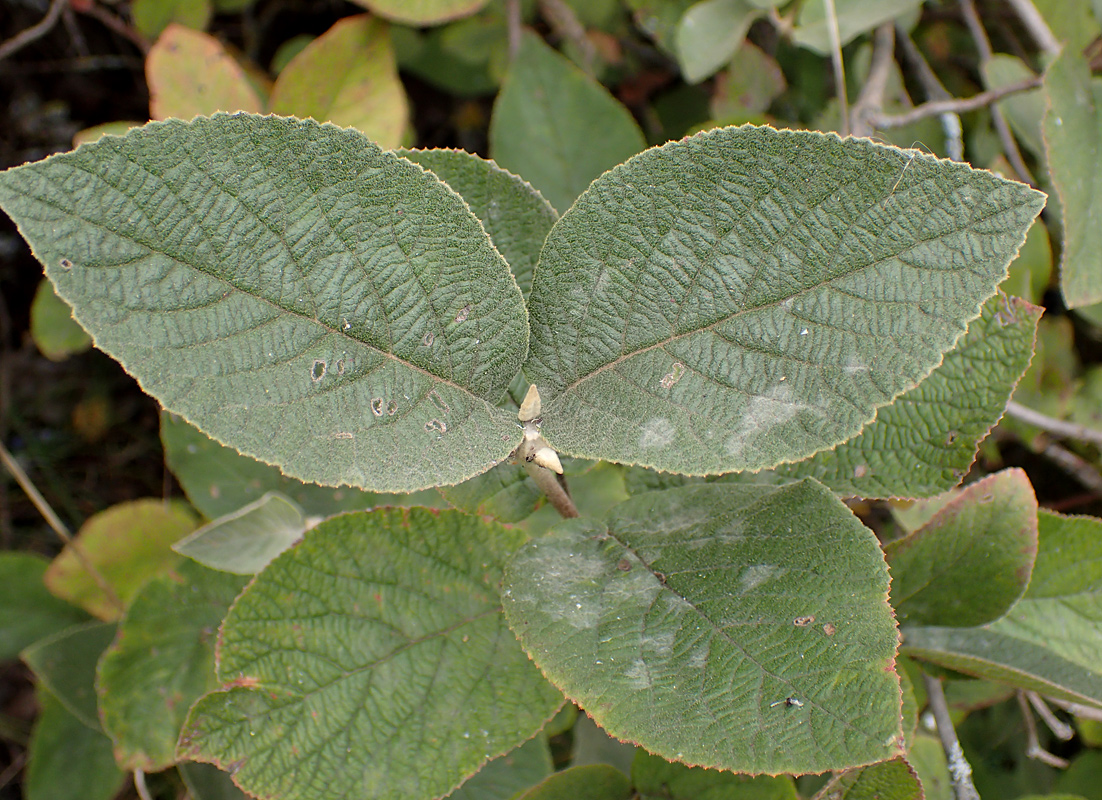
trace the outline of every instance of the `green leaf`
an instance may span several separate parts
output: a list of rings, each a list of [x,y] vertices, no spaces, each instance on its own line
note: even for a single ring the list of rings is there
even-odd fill
[[[776,98],[782,94],[786,87],[785,77],[778,61],[750,42],[744,41],[734,55],[728,67],[718,78],[711,99],[711,112],[714,119],[722,119],[740,115],[764,113]]]
[[[613,736],[634,742],[659,756],[689,764],[749,773],[815,772],[870,763],[900,752],[900,684],[893,668],[897,634],[887,598],[888,573],[876,539],[827,488],[811,480],[782,487],[723,485],[692,486],[639,496],[612,509],[606,522],[569,520],[522,548],[507,565],[503,595],[510,626],[545,674]]]
[[[613,767],[603,764],[569,767],[552,775],[536,786],[519,796],[518,800],[630,800],[633,796],[631,783],[623,773]]]
[[[556,209],[562,211],[568,208],[593,179],[643,149],[645,145],[643,134],[629,112],[599,84],[533,33],[527,31],[522,38],[520,51],[511,66],[495,103],[489,134],[491,154],[498,164],[530,181]]]
[[[713,130],[645,152],[599,178],[550,232],[530,296],[532,342],[525,372],[543,396],[543,435],[561,452],[689,474],[708,474],[761,469],[800,459],[852,437],[887,403],[930,373],[998,285],[1044,200],[1042,194],[982,171],[858,139],[747,126]]]
[[[891,601],[901,624],[967,627],[982,625],[1002,617],[1024,594],[1037,552],[1037,503],[1031,483],[1023,470],[1010,468],[969,485],[919,530],[884,546],[892,577]]]
[[[365,492],[347,487],[333,488],[304,483],[281,474],[278,468],[245,456],[213,440],[177,416],[165,413],[161,417],[161,438],[167,462],[193,505],[207,518],[214,519],[230,514],[272,492],[277,492],[289,498],[310,515],[326,516],[343,511],[362,510],[381,505],[409,505],[432,506],[441,502],[436,490],[426,490],[409,494],[384,494]]]
[[[91,337],[73,319],[70,307],[57,296],[48,280],[42,279],[39,284],[30,308],[30,330],[32,338],[41,353],[53,361],[61,361],[71,356],[88,350],[92,345]]]
[[[540,782],[552,773],[553,766],[547,738],[541,734],[512,751],[489,762],[475,775],[449,796],[449,800],[509,800],[519,793]]]
[[[522,466],[505,463],[500,464],[489,471],[455,486],[443,487],[440,491],[444,499],[454,507],[472,514],[491,517],[503,523],[519,522],[531,515],[544,496],[527,474]]]
[[[650,36],[664,49],[674,55],[676,50],[674,41],[678,24],[684,15],[694,3],[694,0],[625,0],[625,4],[631,9],[635,23],[640,29]]]
[[[1038,550],[1035,569],[1036,581],[1006,616],[989,625],[975,628],[904,627],[904,651],[911,655],[955,670],[1080,703],[1102,707],[1102,558],[1102,521],[1092,517],[1066,517],[1042,510],[1038,514]]]
[[[516,281],[461,198],[421,168],[379,149],[357,132],[315,122],[240,114],[150,124],[119,139],[111,138],[0,174],[0,204],[17,222],[60,293],[102,349],[115,357],[163,404],[223,443],[279,467],[289,476],[330,485],[346,484],[381,491],[408,491],[465,480],[505,458],[521,441],[515,419],[495,406],[523,362],[527,340],[526,312]]]
[[[103,733],[89,728],[74,716],[48,691],[41,689],[37,692],[39,711],[29,748],[23,790],[24,800],[112,800],[123,787],[126,776],[115,764],[110,741]]]
[[[1089,65],[1076,49],[1068,47],[1050,64],[1045,76],[1044,85],[1048,106],[1042,123],[1051,180],[1058,193],[1063,214],[1064,236],[1060,280],[1065,303],[1070,308],[1102,302],[1102,163],[1097,156],[1102,144],[1102,116],[1098,110],[1102,100],[1102,82],[1092,78]]]
[[[189,707],[203,694],[218,687],[214,670],[214,637],[234,598],[244,587],[247,580],[185,562],[172,574],[151,580],[134,599],[119,626],[118,636],[99,661],[97,672],[97,689],[104,731],[113,739],[118,765],[131,770],[160,771],[174,764],[176,744]]]
[[[116,620],[122,611],[87,570],[86,563],[95,567],[124,606],[148,578],[166,571],[181,559],[170,549],[173,544],[195,529],[197,520],[187,504],[180,501],[145,499],[121,503],[96,514],[88,519],[74,538],[51,563],[44,576],[45,583],[53,594],[82,607],[103,620]],[[79,557],[76,548],[83,552]]]
[[[754,777],[692,767],[670,762],[640,749],[635,758],[632,769],[632,780],[636,791],[645,796],[651,795],[672,800],[799,800],[793,780],[790,776],[760,776]]]
[[[932,736],[918,735],[907,754],[908,761],[920,779],[926,800],[954,800],[955,796],[944,750],[939,741]]]
[[[835,0],[834,4],[839,32],[840,44],[845,45],[861,34],[874,29],[883,23],[912,12],[921,5],[921,0]],[[802,4],[792,36],[798,44],[821,55],[830,55],[831,49],[826,4],[819,0]]]
[[[1045,109],[1045,99],[1040,89],[1019,93],[1003,98],[998,104],[1019,140],[1033,155],[1044,158],[1044,149],[1042,139],[1041,122]],[[1018,57],[997,52],[981,64],[985,87],[990,90],[1009,85],[1032,77],[1036,74]]]
[[[531,184],[487,160],[461,150],[434,149],[430,150],[398,150],[398,154],[428,169],[463,197],[507,262],[525,298],[530,292],[533,272],[546,237],[559,215]]]
[[[836,776],[815,796],[815,800],[924,800],[923,788],[915,771],[904,758],[898,757],[890,760],[848,771]]]
[[[20,651],[37,641],[53,635],[73,625],[87,621],[88,617],[82,610],[57,598],[46,589],[43,579],[48,563],[40,557],[22,552],[0,552],[0,661],[7,661],[17,656]]]
[[[210,568],[241,575],[251,575],[260,571],[273,559],[302,537],[307,527],[307,521],[300,508],[278,493],[268,493],[258,500],[197,530],[172,546],[174,551]]]
[[[439,24],[471,14],[486,5],[490,0],[351,0],[356,4],[380,16],[397,22],[418,26]]]
[[[402,142],[409,114],[408,102],[398,74],[386,24],[367,15],[342,18],[326,32],[307,45],[280,73],[271,93],[270,110],[276,113],[332,122],[338,126],[354,127],[384,148],[395,148]]]
[[[180,118],[186,120],[198,115],[227,111],[261,112],[264,106],[264,99],[250,80],[244,69],[217,39],[200,31],[171,23],[150,50],[146,59],[146,75],[150,93],[150,116],[154,119]]]
[[[249,796],[245,794],[233,784],[231,776],[211,765],[197,762],[181,762],[177,768],[193,800],[249,800]]]
[[[33,644],[22,652],[21,657],[42,684],[84,725],[97,732],[101,731],[94,685],[96,665],[101,655],[115,637],[116,627],[115,623],[91,622],[74,626]]]
[[[233,607],[222,626],[217,669],[224,690],[207,695],[193,707],[181,738],[178,756],[233,767],[235,782],[249,793],[316,800],[362,796],[381,798],[434,797],[444,795],[490,760],[534,735],[563,702],[560,694],[544,681],[510,634],[501,613],[498,587],[502,560],[525,539],[522,533],[452,511],[386,509],[343,515],[322,523],[255,578]]]
[[[677,26],[675,41],[681,69],[686,83],[695,84],[712,75],[731,59],[743,42],[751,24],[762,12],[747,0],[704,0],[694,4],[682,17]]]
[[[1053,264],[1053,254],[1048,229],[1042,220],[1038,219],[1033,224],[1017,257],[1010,265],[1008,277],[1000,286],[1000,290],[1007,294],[1022,298],[1034,304],[1043,304],[1043,296],[1051,281]],[[1098,308],[1096,306],[1079,308],[1080,313],[1086,308]]]
[[[866,497],[927,497],[958,485],[975,458],[979,443],[1004,413],[1007,400],[1030,363],[1037,324],[1044,308],[999,293],[984,305],[980,317],[970,323],[967,332],[926,379],[888,405],[879,409],[875,420],[867,425],[857,437],[796,464],[777,467],[778,474],[791,477],[815,477],[839,494]]]
[[[211,0],[133,0],[130,7],[130,16],[137,31],[148,39],[156,39],[169,24],[174,23],[200,31],[206,28],[212,15]]]

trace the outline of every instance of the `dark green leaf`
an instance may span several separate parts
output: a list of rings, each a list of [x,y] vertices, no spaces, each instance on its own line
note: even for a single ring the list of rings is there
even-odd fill
[[[670,762],[644,751],[640,750],[635,758],[632,770],[632,778],[635,789],[641,794],[676,800],[797,800],[798,796],[792,778],[788,776],[760,776],[754,777],[692,767]]]
[[[449,800],[508,800],[517,794],[540,782],[552,773],[553,766],[546,736],[539,735],[516,749],[487,763],[479,772],[448,796]]]
[[[48,563],[40,557],[27,553],[8,552],[0,554],[0,662],[17,657],[20,651],[37,641],[55,634],[71,626],[88,620],[88,615],[80,609],[55,597],[44,587],[43,578]]]
[[[623,773],[613,767],[602,764],[572,767],[556,773],[528,791],[520,795],[518,800],[630,800],[632,793],[631,783]]]
[[[923,788],[916,773],[903,757],[897,758],[842,773],[834,778],[815,796],[815,800],[924,800]]]
[[[21,657],[46,689],[61,702],[67,710],[89,728],[97,732],[101,731],[94,683],[97,662],[115,636],[117,626],[113,623],[90,622],[74,626],[38,642],[24,650]]]

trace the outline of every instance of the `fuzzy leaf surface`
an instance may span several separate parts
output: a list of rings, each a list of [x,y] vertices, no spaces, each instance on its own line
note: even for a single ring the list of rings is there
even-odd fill
[[[540,676],[507,628],[501,610],[498,587],[503,559],[523,541],[525,534],[455,512],[420,509],[383,509],[333,517],[308,533],[302,543],[281,555],[257,576],[233,606],[221,629],[217,670],[223,689],[205,696],[192,709],[180,741],[178,756],[234,768],[234,781],[249,794],[321,800],[351,797],[400,798],[444,796],[488,761],[533,736],[561,705],[561,695]]]
[[[848,771],[836,776],[817,794],[813,800],[924,800],[923,787],[915,771],[902,756],[890,760]]]
[[[813,772],[865,764],[897,754],[901,746],[901,687],[893,669],[897,633],[888,602],[888,572],[875,537],[822,484],[809,480],[785,486],[697,485],[639,496],[613,508],[606,521],[569,520],[522,548],[507,565],[503,596],[510,626],[547,677],[586,710],[609,733],[667,759],[688,764],[749,773]]]
[[[958,339],[1003,278],[1044,198],[1041,193],[964,165],[835,135],[746,127],[712,130],[647,151],[601,176],[551,230],[529,296],[533,342],[524,371],[543,396],[543,435],[560,452],[697,475],[761,469],[799,460],[853,437],[885,404],[926,377]]]
[[[515,280],[463,200],[433,176],[391,153],[383,152],[357,132],[309,121],[239,114],[158,123],[0,174],[0,204],[16,221],[58,290],[100,348],[117,358],[154,397],[216,439],[306,481],[387,491],[408,491],[465,480],[506,457],[521,439],[514,421],[495,406],[522,364],[527,344],[526,310]]]
[[[987,301],[979,318],[971,322],[967,332],[926,380],[877,411],[877,416],[857,437],[796,464],[782,465],[775,472],[788,477],[815,477],[839,494],[873,498],[929,497],[958,485],[974,461],[978,445],[1003,414],[1007,400],[1030,363],[1038,321],[1044,309],[1019,299],[999,294]]]
[[[533,273],[546,237],[559,215],[532,185],[493,162],[462,150],[440,149],[397,150],[399,155],[431,171],[463,197],[483,225],[491,240],[508,263],[525,298],[529,295]]]

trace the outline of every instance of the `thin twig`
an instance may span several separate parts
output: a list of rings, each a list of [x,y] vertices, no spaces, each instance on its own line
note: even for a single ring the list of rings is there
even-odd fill
[[[1074,728],[1060,720],[1048,706],[1040,695],[1033,691],[1024,691],[1025,696],[1038,715],[1043,720],[1054,736],[1063,741],[1070,741],[1075,735]]]
[[[1077,717],[1083,719],[1102,722],[1102,709],[1095,707],[1051,697],[1050,697],[1046,699],[1053,704],[1067,711]]]
[[[823,0],[830,43],[836,95],[839,104],[840,124],[840,134],[844,137],[849,135],[849,113],[844,68],[841,49],[840,34],[834,0]]]
[[[989,110],[993,124],[1003,146],[1004,153],[1020,181],[1036,186],[1036,182],[1024,161],[1015,139],[1001,110],[997,105],[992,105]],[[993,56],[992,47],[974,4],[973,0],[959,0],[963,17],[979,53],[981,66],[986,64]]]
[[[949,113],[962,113],[985,107],[1009,95],[1039,88],[1042,84],[1042,79],[1039,75],[998,88],[990,90],[965,98],[935,101],[924,103],[906,112],[895,114],[874,114],[870,122],[880,129],[899,127],[933,116]]]
[[[593,74],[597,56],[596,47],[586,34],[586,29],[577,16],[572,7],[563,0],[540,0],[540,7],[542,16],[557,34],[573,43],[581,55],[583,68],[588,74]]]
[[[852,108],[850,115],[851,121],[851,131],[854,136],[867,137],[873,133],[873,126],[866,121],[870,114],[879,112],[883,105],[884,96],[894,58],[894,49],[895,33],[891,23],[885,23],[877,28],[874,35],[873,53],[868,77]]]
[[[522,34],[522,26],[520,0],[505,0],[508,43],[508,53],[510,62],[516,59],[520,49]]]
[[[1098,496],[1102,496],[1102,476],[1091,463],[1055,442],[1051,441],[1047,436],[1042,434],[1029,444],[1031,449],[1052,461],[1076,478],[1084,486],[1091,490]]]
[[[148,789],[146,784],[144,771],[140,769],[136,769],[133,773],[133,778],[136,792],[141,800],[152,800],[152,797]]]
[[[79,542],[74,539],[64,524],[38,490],[22,467],[5,446],[0,441],[0,461],[20,486],[52,529],[64,543],[66,547],[71,549],[77,560],[93,579],[104,594],[109,603],[119,611],[125,610],[125,606],[109,583],[87,556]]]
[[[1061,49],[1061,44],[1056,38],[1042,16],[1030,0],[1008,0],[1008,5],[1012,6],[1017,15],[1036,43],[1050,58],[1058,55]]]
[[[1028,758],[1040,761],[1056,768],[1064,768],[1068,767],[1068,762],[1042,748],[1039,742],[1036,725],[1024,691],[1019,690],[1016,694],[1018,703],[1026,726],[1027,738],[1027,747],[1026,754]]]
[[[911,39],[907,31],[897,26],[897,38],[898,44],[906,60],[912,65],[914,72],[926,95],[926,100],[935,102],[953,99],[952,95],[947,91],[919,49]],[[938,115],[945,135],[946,149],[950,159],[957,161],[963,161],[963,134],[961,121],[957,112],[947,111]]]
[[[5,59],[27,45],[47,34],[56,24],[67,4],[67,0],[53,0],[45,15],[39,22],[0,44],[0,60]]]
[[[1102,446],[1102,431],[1097,430],[1083,425],[1054,418],[1046,415],[1011,400],[1006,404],[1006,412],[1019,420],[1057,436],[1079,440]]]
[[[93,2],[85,6],[80,7],[80,12],[97,20],[106,27],[132,42],[144,55],[148,53],[153,44],[135,28],[113,13]]]
[[[965,757],[954,730],[941,681],[924,673],[922,677],[926,690],[929,708],[935,718],[937,729],[947,760],[956,800],[981,800],[972,780],[972,769]]]

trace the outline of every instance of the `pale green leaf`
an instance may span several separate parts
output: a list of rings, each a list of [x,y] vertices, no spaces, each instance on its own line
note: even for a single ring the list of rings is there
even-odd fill
[[[196,30],[206,29],[212,15],[211,0],[133,0],[130,6],[130,15],[136,30],[142,35],[151,40],[156,39],[169,24],[174,23]]]
[[[110,740],[100,731],[91,729],[76,718],[48,690],[38,689],[37,698],[40,709],[27,753],[27,765],[23,780],[23,797],[27,800],[110,800],[119,794],[127,777],[115,764]]]
[[[803,458],[851,438],[886,404],[930,373],[1003,278],[1045,196],[1028,188],[960,164],[834,135],[747,127],[712,130],[647,151],[599,178],[551,230],[529,296],[533,340],[525,372],[543,396],[543,434],[560,452],[690,474],[756,470]]]
[[[1064,237],[1061,264],[1060,283],[1066,305],[1070,308],[1102,302],[1102,158],[1098,155],[1102,149],[1102,81],[1092,79],[1089,66],[1081,53],[1070,47],[1048,66],[1044,82],[1048,105],[1043,124],[1043,129],[1050,176],[1061,201]]]
[[[1034,222],[1018,255],[1010,265],[1008,277],[1000,286],[1000,291],[1038,305],[1043,304],[1043,296],[1050,284],[1053,268],[1053,256],[1048,227],[1039,219]],[[1099,307],[1095,306],[1076,309],[1081,315],[1085,309]]]
[[[651,37],[664,49],[672,55],[677,55],[674,41],[679,21],[693,4],[695,0],[625,0],[625,4],[632,12],[634,21],[637,27]]]
[[[605,763],[572,767],[555,773],[536,786],[520,795],[516,800],[630,800],[633,796],[631,783],[625,774]]]
[[[1054,35],[1064,46],[1066,51],[1082,52],[1102,31],[1102,27],[1090,8],[1091,4],[1080,0],[1031,0],[1044,19]]]
[[[525,298],[529,294],[534,270],[547,235],[558,216],[549,203],[526,181],[497,166],[494,162],[460,150],[434,149],[430,150],[398,150],[398,154],[428,169],[463,197],[482,224],[490,238],[507,262]]]
[[[530,181],[556,209],[562,211],[568,208],[593,179],[643,149],[645,145],[643,134],[627,109],[590,77],[531,32],[522,37],[520,52],[512,64],[495,103],[489,134],[491,154],[498,164]]]
[[[1038,549],[1036,563],[1036,581],[1006,616],[987,626],[975,628],[904,627],[904,650],[912,655],[966,673],[1102,708],[1102,520],[1086,517],[1066,517],[1042,510],[1038,515]]]
[[[94,682],[97,662],[116,634],[115,623],[89,622],[68,628],[46,639],[40,640],[23,651],[21,657],[31,669],[38,681],[58,699],[66,709],[90,729],[101,732]]]
[[[21,650],[39,640],[53,635],[73,625],[87,621],[89,617],[81,609],[59,599],[46,590],[43,580],[48,562],[35,554],[19,552],[0,552],[0,661],[6,661],[16,657]]]
[[[148,578],[166,571],[181,559],[170,549],[173,544],[195,529],[198,521],[187,504],[178,500],[143,499],[121,503],[98,513],[87,519],[74,538],[51,563],[44,576],[45,583],[52,593],[77,605],[104,620],[116,620],[122,611],[117,601],[125,605]],[[90,564],[100,572],[118,600],[112,599],[85,565]],[[73,548],[81,548],[80,557]]]
[[[922,0],[835,0],[833,4],[836,12],[840,43],[844,45],[863,33],[871,31],[883,23],[914,11],[921,5]],[[821,0],[812,0],[801,5],[793,37],[798,44],[822,55],[828,55],[831,50],[826,4]]]
[[[1045,110],[1045,97],[1039,89],[1015,94],[1002,99],[998,104],[1022,144],[1038,157],[1045,156],[1040,123]],[[1036,76],[1021,58],[997,52],[981,64],[985,87],[990,90],[1016,83]]]
[[[247,580],[185,562],[172,575],[152,579],[133,600],[119,626],[118,637],[99,660],[96,685],[104,731],[113,739],[118,765],[131,770],[161,771],[175,763],[175,746],[188,709],[201,695],[218,687],[214,670],[214,646],[218,628],[237,594],[243,589]]]
[[[1009,397],[1031,361],[1037,322],[1044,309],[1000,293],[986,302],[980,317],[969,324],[968,331],[925,381],[878,410],[876,419],[867,425],[857,437],[796,464],[779,466],[776,473],[792,477],[815,477],[839,494],[866,497],[925,497],[957,486],[975,459],[978,444],[1002,416]]]
[[[398,22],[410,25],[434,25],[450,21],[473,13],[487,4],[490,0],[351,0],[356,4],[382,17]]]
[[[686,82],[692,84],[697,83],[712,75],[731,59],[742,43],[751,24],[762,12],[747,0],[703,0],[693,5],[680,19],[675,36],[675,42],[679,58],[679,64]]]
[[[936,738],[928,735],[918,735],[908,752],[907,759],[920,779],[926,800],[954,800],[955,795],[943,747]]]
[[[302,537],[307,527],[307,521],[300,508],[279,493],[268,493],[258,500],[200,528],[171,546],[174,551],[212,569],[243,575],[253,575]]]
[[[884,546],[892,577],[891,600],[900,624],[971,627],[991,622],[1003,616],[1025,592],[1037,552],[1037,503],[1031,483],[1023,470],[1009,469],[970,484],[921,528]]]
[[[523,362],[527,340],[526,311],[514,278],[461,198],[424,170],[373,145],[358,132],[308,121],[240,114],[159,123],[0,174],[0,204],[16,220],[55,285],[101,348],[116,358],[163,404],[217,439],[303,480],[384,491],[408,491],[465,480],[505,458],[521,440],[515,420],[495,406]]]
[[[384,148],[396,147],[402,142],[409,114],[407,99],[398,74],[386,24],[367,15],[342,18],[323,34],[312,41],[281,71],[272,89],[269,107],[271,111],[355,128]]]
[[[467,781],[458,789],[448,796],[449,800],[506,800],[538,783],[550,775],[553,770],[551,754],[546,736],[541,734],[512,751],[489,762],[474,776]]]
[[[719,484],[687,487],[635,497],[612,510],[607,521],[569,520],[522,548],[507,566],[503,597],[509,624],[544,673],[612,735],[638,744],[668,760],[741,772],[815,772],[865,764],[895,755],[901,750],[900,684],[893,668],[897,634],[887,598],[888,573],[876,538],[826,488],[811,480],[778,488]]]
[[[902,756],[890,760],[848,771],[836,776],[815,796],[814,800],[924,800],[923,788],[916,773]]]
[[[150,116],[154,119],[178,118],[187,120],[197,115],[239,111],[258,112],[263,110],[265,100],[244,69],[217,39],[205,33],[173,23],[169,25],[150,50],[145,63],[146,77],[150,93]]]
[[[632,768],[633,785],[639,794],[674,800],[799,800],[793,780],[790,776],[750,776],[704,769],[671,762],[641,750],[636,755]]]
[[[208,519],[215,519],[234,512],[270,492],[277,492],[289,498],[310,515],[325,516],[344,511],[362,510],[381,505],[409,505],[432,506],[443,503],[435,490],[425,490],[408,494],[384,494],[367,492],[347,487],[334,488],[305,483],[282,475],[278,468],[252,459],[218,443],[175,415],[164,413],[161,417],[161,437],[167,463],[192,504]]]
[[[539,674],[504,625],[498,591],[503,559],[524,540],[524,534],[453,511],[386,509],[341,515],[322,523],[260,573],[236,602],[222,626],[217,670],[224,689],[205,696],[192,708],[177,755],[234,768],[235,782],[249,793],[315,800],[352,797],[404,798],[443,796],[487,762],[533,736],[561,705],[562,697]]]
[[[736,115],[764,113],[772,103],[786,88],[785,77],[777,60],[750,42],[743,42],[736,52],[727,68],[718,78],[710,102],[711,115],[716,119],[729,118]]]
[[[88,350],[92,345],[91,337],[73,319],[70,307],[57,296],[48,280],[42,279],[39,284],[30,308],[30,332],[33,340],[41,353],[53,361],[61,361],[71,356]]]

